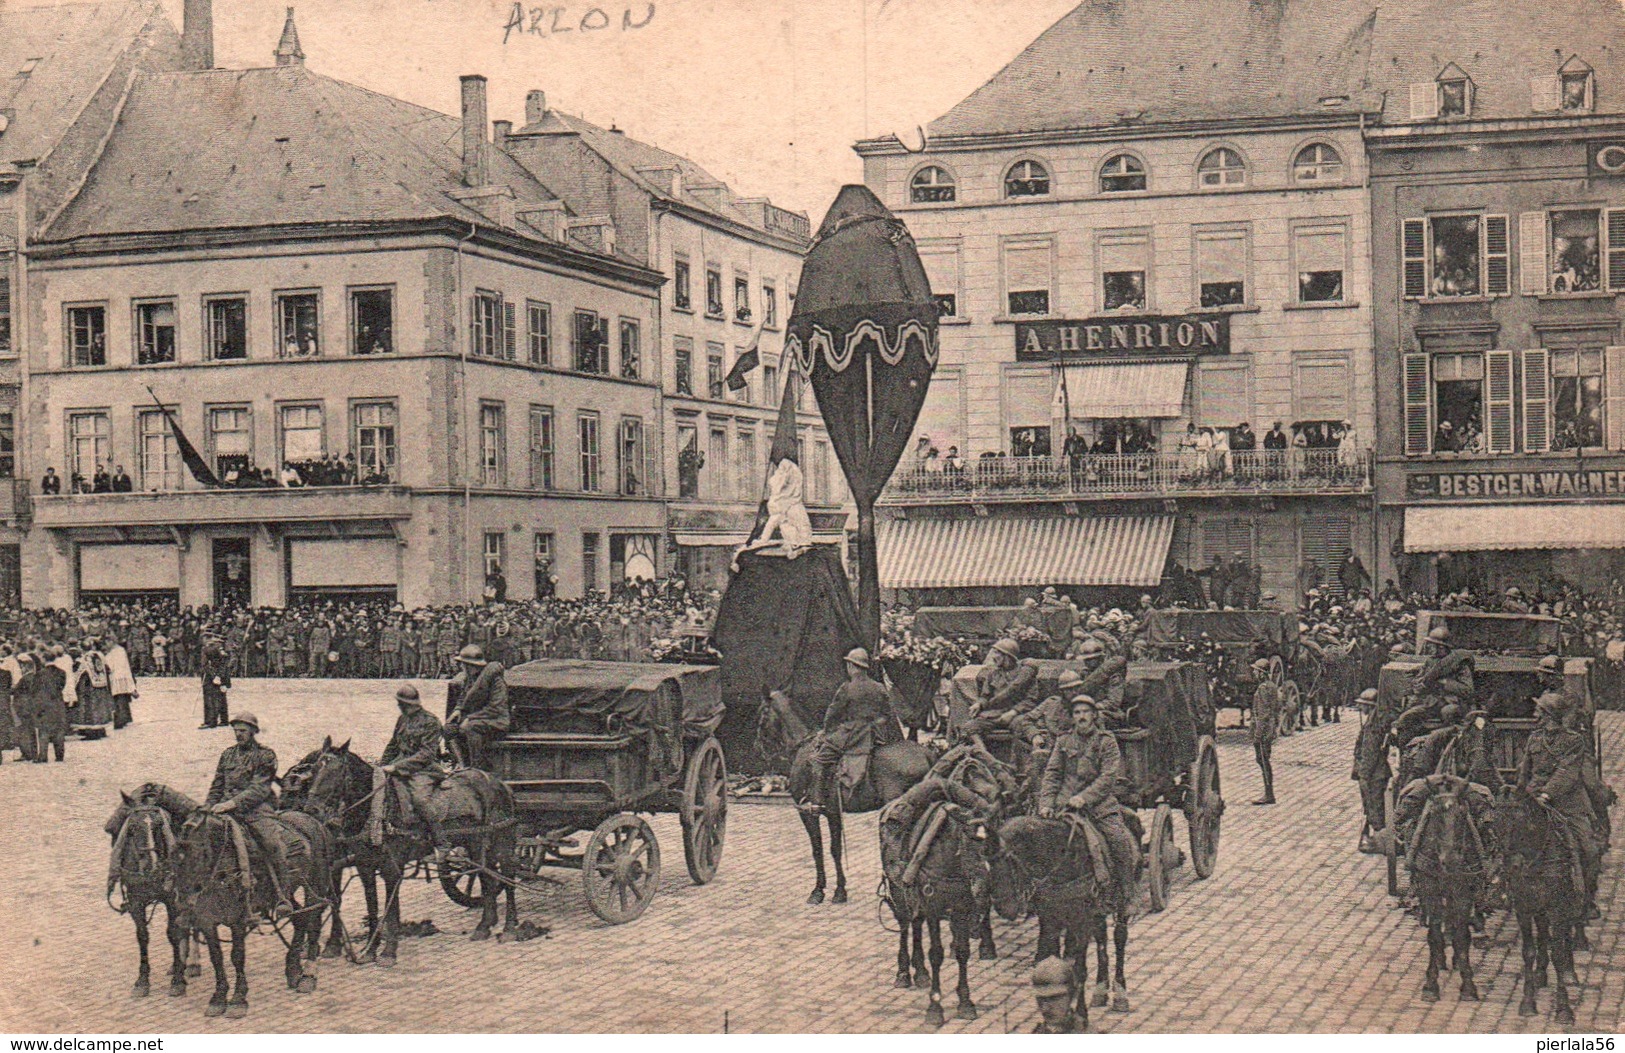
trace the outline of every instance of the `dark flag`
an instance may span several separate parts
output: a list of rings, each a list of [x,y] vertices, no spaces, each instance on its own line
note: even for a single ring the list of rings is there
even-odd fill
[[[769,456],[770,466],[786,456],[794,457],[799,461],[799,453],[797,448],[799,408],[797,404],[798,366],[794,355],[786,355],[787,368],[784,375],[783,392],[773,442]]]
[[[206,487],[219,487],[221,483],[194,445],[190,442],[178,422],[168,408],[164,407],[149,386],[147,390],[164,416],[174,436],[181,458],[196,481]]]
[[[758,367],[760,363],[759,346],[763,329],[759,326],[749,346],[740,354],[724,380],[728,389],[736,392],[744,389],[747,384],[747,374]]]

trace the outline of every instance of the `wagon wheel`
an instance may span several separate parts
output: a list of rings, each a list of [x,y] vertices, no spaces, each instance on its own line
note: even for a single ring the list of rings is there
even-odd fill
[[[1279,715],[1279,734],[1283,736],[1289,735],[1297,729],[1302,701],[1302,695],[1295,680],[1287,679],[1280,686],[1282,700]]]
[[[1198,879],[1207,879],[1213,872],[1216,865],[1225,803],[1221,795],[1219,766],[1213,737],[1204,735],[1198,740],[1197,755],[1188,774],[1185,798],[1185,811],[1188,825],[1193,869]]]
[[[1280,688],[1286,678],[1286,669],[1284,660],[1278,655],[1271,655],[1268,660],[1269,664],[1268,679]]]
[[[612,924],[624,923],[638,918],[651,902],[660,881],[660,851],[654,833],[643,819],[631,813],[619,813],[602,822],[592,834],[582,860],[583,882],[588,906],[600,918]]]
[[[1173,870],[1184,863],[1183,856],[1174,841],[1172,809],[1165,801],[1157,806],[1151,824],[1151,834],[1146,861],[1151,910],[1155,912],[1162,912],[1169,903]]]
[[[456,868],[451,864],[440,868],[439,880],[442,888],[449,899],[461,907],[472,909],[483,909],[485,905],[485,898],[481,884],[482,877],[476,870]]]
[[[687,868],[695,885],[703,885],[714,879],[723,851],[727,814],[727,790],[725,756],[716,737],[708,737],[690,758],[687,767],[680,815]]]
[[[1383,839],[1386,859],[1387,887],[1390,896],[1399,896],[1403,890],[1400,883],[1399,856],[1399,849],[1396,825],[1394,821],[1396,805],[1396,794],[1393,781],[1391,779],[1385,790],[1385,813],[1388,829],[1388,836]]]

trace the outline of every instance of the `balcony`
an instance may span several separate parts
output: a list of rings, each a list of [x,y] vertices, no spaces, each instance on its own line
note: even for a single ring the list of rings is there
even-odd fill
[[[0,522],[13,526],[27,526],[31,513],[31,506],[28,481],[23,479],[0,479]]]
[[[957,471],[939,462],[931,468],[911,467],[895,473],[881,501],[894,507],[955,501],[1004,502],[1080,498],[1176,498],[1256,495],[1260,496],[1370,493],[1372,485],[1372,452],[1364,449],[1350,456],[1333,449],[1231,452],[1220,458],[1201,453],[1179,453],[1088,455],[1072,460],[1054,455],[1024,458],[994,457],[968,462]]]
[[[232,524],[256,524],[407,519],[411,514],[411,489],[399,486],[336,486],[262,489],[222,489],[36,496],[33,500],[34,525],[57,529],[152,527],[185,527]]]

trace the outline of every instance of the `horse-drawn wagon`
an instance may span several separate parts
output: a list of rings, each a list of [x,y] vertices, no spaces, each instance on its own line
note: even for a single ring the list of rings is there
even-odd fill
[[[642,814],[676,812],[680,817],[687,868],[695,884],[707,884],[715,874],[723,851],[727,806],[726,761],[714,732],[722,720],[721,673],[714,667],[546,659],[521,665],[505,672],[512,717],[510,732],[492,745],[490,767],[512,793],[518,820],[516,858],[520,878],[535,877],[544,866],[580,869],[588,905],[601,919],[616,924],[636,919],[647,907],[660,883],[661,855],[656,835]],[[448,895],[464,906],[479,905],[471,875],[453,872],[441,876]]]
[[[1193,868],[1199,880],[1210,876],[1216,865],[1224,805],[1214,735],[1215,710],[1210,700],[1207,671],[1198,663],[1171,661],[1130,661],[1123,690],[1126,726],[1113,729],[1122,757],[1123,770],[1118,786],[1118,800],[1128,810],[1153,812],[1143,840],[1152,908],[1160,912],[1168,904],[1173,870],[1184,864],[1185,856],[1175,843],[1172,812],[1185,813]],[[976,677],[980,665],[963,667],[951,682],[950,729],[964,722],[976,697]],[[1034,693],[1040,698],[1054,693],[1059,674],[1069,669],[1086,677],[1088,669],[1077,660],[1036,660],[1040,678]],[[1010,763],[1018,746],[1008,730],[984,735],[984,742],[998,758]]]
[[[1171,659],[1187,659],[1193,648],[1200,652],[1205,642],[1218,648],[1218,667],[1209,671],[1213,708],[1233,708],[1243,713],[1250,711],[1252,692],[1261,683],[1251,664],[1261,658],[1268,662],[1266,677],[1278,687],[1281,697],[1281,733],[1286,734],[1295,729],[1302,699],[1297,666],[1300,660],[1299,623],[1294,614],[1267,610],[1202,610],[1177,608],[1148,612],[1143,637],[1156,655]]]

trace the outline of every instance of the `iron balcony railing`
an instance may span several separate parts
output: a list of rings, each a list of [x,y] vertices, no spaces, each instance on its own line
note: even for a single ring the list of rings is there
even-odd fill
[[[883,498],[888,503],[913,503],[943,499],[998,500],[1108,495],[1173,497],[1209,494],[1363,493],[1372,489],[1371,450],[1295,449],[1286,451],[1179,452],[1146,454],[1090,454],[1079,456],[987,457],[965,462],[961,468],[941,459],[901,467],[894,475]]]

